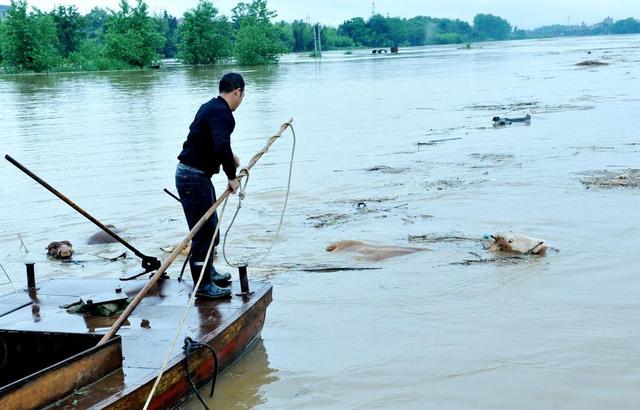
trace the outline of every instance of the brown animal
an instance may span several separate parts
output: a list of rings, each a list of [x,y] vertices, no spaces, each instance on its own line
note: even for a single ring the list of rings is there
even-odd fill
[[[495,235],[491,235],[492,241],[489,247],[489,251],[496,251],[520,254],[529,254],[544,255],[548,247],[544,240],[533,238],[510,232],[508,233],[496,233]]]
[[[72,246],[72,244],[68,241],[56,241],[50,243],[46,248],[48,256],[53,257],[57,259],[70,259],[74,252]]]
[[[361,241],[351,240],[342,240],[330,244],[326,247],[326,251],[330,252],[347,250],[360,253],[364,255],[369,259],[376,261],[387,259],[393,257],[406,255],[427,250],[429,249],[422,248],[387,245],[373,245]]]
[[[178,244],[174,245],[164,247],[159,248],[164,252],[168,253],[172,253],[176,248]],[[182,250],[180,254],[184,256],[185,256],[189,255],[191,247],[191,242],[189,242]],[[214,246],[214,254],[216,253],[215,250],[216,249]]]
[[[115,243],[118,241],[105,232],[101,230],[101,231],[97,232],[89,237],[86,243],[90,245],[95,244],[102,244]],[[115,233],[119,233],[121,231],[113,225],[109,224],[105,226]]]

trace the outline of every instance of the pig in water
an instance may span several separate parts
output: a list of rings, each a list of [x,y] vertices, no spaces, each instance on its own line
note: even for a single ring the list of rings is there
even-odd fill
[[[491,235],[492,241],[489,247],[489,251],[496,251],[520,254],[528,254],[545,255],[548,247],[546,241],[519,234],[510,232],[506,233],[496,233],[495,235]]]
[[[373,245],[361,241],[351,240],[342,240],[330,244],[326,247],[326,251],[330,252],[347,250],[363,254],[369,259],[376,261],[387,259],[393,257],[406,255],[428,250],[424,248],[419,248],[402,246],[386,245]]]
[[[72,246],[72,244],[68,241],[56,241],[49,244],[46,249],[48,255],[54,258],[59,259],[70,259],[74,252]]]

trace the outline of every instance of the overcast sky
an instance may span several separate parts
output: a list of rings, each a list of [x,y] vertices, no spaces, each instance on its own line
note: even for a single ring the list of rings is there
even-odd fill
[[[457,18],[471,22],[476,13],[491,13],[505,18],[513,25],[523,28],[534,28],[542,25],[559,24],[578,24],[584,21],[588,24],[596,23],[608,16],[618,19],[629,17],[640,18],[640,0],[516,0],[375,0],[375,12],[390,16],[411,17],[418,15],[437,17]],[[309,17],[311,21],[332,25],[337,25],[349,18],[358,16],[368,18],[372,11],[372,2],[368,0],[324,0],[311,3],[297,0],[268,0],[268,7],[277,11],[279,19],[290,21]],[[105,7],[114,9],[118,8],[119,0],[28,0],[29,4],[46,11],[50,10],[56,5],[77,5],[83,14],[95,6]],[[146,0],[151,12],[160,13],[166,9],[170,14],[181,16],[186,10],[196,6],[199,0]],[[224,14],[229,15],[237,1],[225,0],[212,0],[213,4]],[[10,0],[0,0],[0,4],[8,4]],[[135,0],[128,0],[133,4]]]

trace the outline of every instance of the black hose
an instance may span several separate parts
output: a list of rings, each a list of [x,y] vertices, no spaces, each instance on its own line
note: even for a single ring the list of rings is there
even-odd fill
[[[197,388],[191,377],[189,367],[189,356],[192,350],[206,347],[212,354],[214,365],[211,381],[211,391],[209,397],[213,397],[218,371],[218,358],[216,353],[212,347],[205,343],[193,341],[190,337],[185,337],[183,349],[185,354],[185,369],[188,381],[193,391],[206,410],[210,410]]]
[[[187,264],[189,261],[191,257],[191,251],[190,251],[185,260],[181,269],[180,276],[179,274],[178,281],[180,282],[182,281],[183,275],[185,271]]]

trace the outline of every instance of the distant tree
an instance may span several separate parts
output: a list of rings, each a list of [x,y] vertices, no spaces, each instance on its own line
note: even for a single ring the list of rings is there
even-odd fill
[[[628,18],[626,19],[620,20],[611,25],[610,32],[613,34],[625,34],[640,33],[640,21],[633,18]]]
[[[339,34],[337,29],[333,27],[324,26],[321,31],[322,50],[329,50],[341,48],[348,48],[356,46],[354,42],[351,38]]]
[[[104,27],[107,21],[108,17],[107,11],[98,7],[94,7],[84,18],[85,22],[84,31],[86,38],[102,38],[104,33]]]
[[[511,33],[511,25],[503,18],[489,14],[477,14],[474,19],[474,28],[484,40],[505,40],[509,38]]]
[[[274,64],[278,62],[280,56],[285,50],[279,43],[275,32],[272,27],[264,23],[259,23],[255,24],[243,24],[237,32],[234,50],[235,57],[240,65],[255,65]]]
[[[370,35],[368,27],[366,22],[363,18],[359,17],[355,17],[342,23],[338,28],[338,33],[345,36],[349,37],[358,45],[368,45]]]
[[[28,14],[26,0],[12,1],[7,17],[0,27],[0,46],[3,59],[3,65],[10,71],[32,71],[39,72],[51,70],[60,63],[60,56],[58,52],[58,40],[56,26],[51,16],[36,9]]]
[[[61,5],[55,8],[51,13],[51,15],[56,26],[59,46],[60,51],[63,57],[68,57],[70,53],[76,51],[84,37],[83,29],[84,27],[84,19],[79,13],[77,7],[73,6],[66,7]]]
[[[513,28],[512,38],[515,39],[519,39],[517,40],[524,39],[527,37],[526,31],[521,29],[520,30],[517,26]]]
[[[232,32],[229,21],[223,15],[218,15],[218,11],[210,1],[202,0],[195,9],[190,10],[185,13],[183,23],[179,28],[182,41],[179,46],[178,58],[188,64],[214,64],[230,57],[232,48],[231,39]]]
[[[108,57],[136,67],[146,67],[159,58],[157,51],[162,43],[162,37],[156,30],[151,19],[148,14],[146,3],[142,0],[138,0],[135,7],[131,7],[126,0],[120,0],[120,11],[112,12],[107,19],[105,34],[105,51]]]
[[[296,52],[304,51],[313,50],[314,46],[314,41],[313,28],[310,24],[306,23],[301,20],[295,20],[292,24],[292,31],[294,39],[294,46],[293,51]]]
[[[267,4],[267,0],[252,0],[252,3],[239,2],[232,10],[232,20],[235,30],[240,30],[242,23],[271,23],[271,20],[277,16],[276,12],[268,9]]]
[[[171,58],[175,57],[177,53],[178,33],[178,26],[176,18],[168,14],[165,9],[163,15],[157,15],[152,18],[154,22],[157,31],[162,37],[162,41],[158,50],[157,50],[159,54],[166,58]]]
[[[278,31],[271,22],[271,18],[276,17],[276,13],[268,9],[266,0],[254,0],[250,3],[239,2],[237,6],[232,9],[234,27],[238,27],[235,36],[234,54],[239,64],[246,65],[253,65],[272,64],[277,63],[279,59],[279,55],[286,51],[279,41],[278,36]]]
[[[176,17],[169,15],[165,12],[165,17],[167,21],[168,28],[166,34],[166,41],[163,54],[168,58],[172,58],[176,56],[178,51],[178,44],[180,40],[179,36],[178,21]]]
[[[295,47],[295,41],[292,24],[284,21],[273,24],[276,30],[279,43],[285,52],[290,52],[294,51]]]

